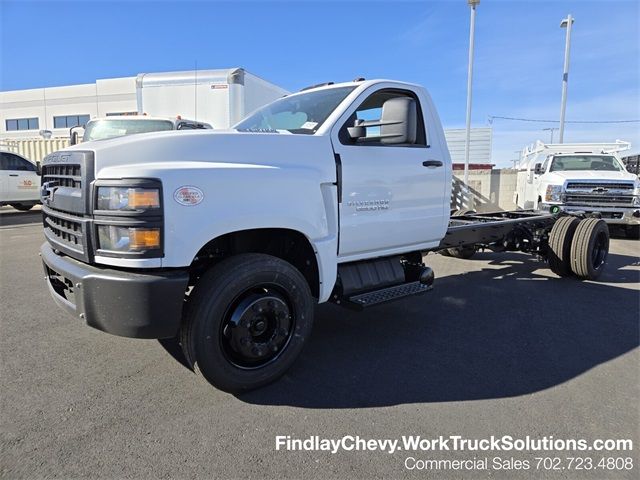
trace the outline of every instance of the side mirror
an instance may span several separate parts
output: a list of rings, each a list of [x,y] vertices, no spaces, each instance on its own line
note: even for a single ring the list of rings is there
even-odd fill
[[[70,137],[70,145],[76,145],[78,142],[78,132],[72,131]]]
[[[36,172],[38,176],[41,176],[42,174],[42,166],[40,161],[36,161]]]
[[[386,144],[412,144],[416,142],[417,122],[417,111],[416,102],[413,98],[407,97],[398,97],[387,100],[382,106],[381,131],[381,143]]]
[[[350,138],[355,139],[353,140],[361,139],[366,137],[366,129],[364,120],[356,119],[353,127],[349,127],[347,128]]]
[[[356,119],[353,127],[348,127],[348,133],[351,138],[362,142],[369,141],[377,141],[383,144],[411,144],[415,143],[417,134],[417,109],[415,100],[409,97],[397,97],[385,101],[382,107],[381,120],[367,121]],[[367,136],[366,127],[380,127],[380,136]]]
[[[534,168],[534,172],[536,175],[540,175],[543,173],[542,169],[542,165],[541,163],[537,163]]]

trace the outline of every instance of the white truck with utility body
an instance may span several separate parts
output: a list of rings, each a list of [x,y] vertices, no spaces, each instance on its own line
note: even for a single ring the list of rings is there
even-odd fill
[[[15,153],[7,151],[0,151],[0,206],[9,205],[18,210],[27,211],[40,202],[40,168],[38,164],[30,161],[24,157]]]
[[[280,377],[294,361],[311,332],[315,304],[328,301],[359,309],[429,291],[435,275],[423,262],[423,254],[432,251],[485,248],[497,251],[525,251],[548,260],[554,273],[594,280],[604,267],[610,241],[606,222],[583,215],[529,211],[450,215],[452,167],[440,120],[425,88],[392,80],[358,80],[346,83],[321,85],[281,98],[251,114],[229,130],[154,133],[90,142],[54,153],[44,159],[42,196],[45,242],[41,249],[46,282],[55,302],[90,326],[116,335],[144,338],[178,337],[188,362],[215,386],[235,393],[258,387]]]
[[[539,141],[535,145],[524,149],[517,176],[517,185],[513,200],[519,208],[526,209],[550,210],[559,208],[568,212],[577,212],[596,213],[609,224],[623,226],[630,238],[638,238],[640,234],[640,181],[636,175],[627,171],[617,153],[630,148],[629,142],[578,144],[545,144]]]

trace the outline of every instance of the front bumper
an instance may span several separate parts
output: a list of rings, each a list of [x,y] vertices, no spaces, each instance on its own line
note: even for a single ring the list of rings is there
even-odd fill
[[[554,204],[542,203],[539,210],[549,211],[551,207],[556,206],[560,207],[561,211],[568,212],[579,212],[587,214],[598,213],[606,223],[614,225],[640,225],[640,207],[603,207],[566,205],[560,204]]]
[[[73,315],[82,319],[91,327],[119,336],[141,338],[170,338],[177,334],[181,319],[183,305],[189,278],[187,270],[157,271],[142,273],[97,267],[83,263],[64,255],[57,255],[48,243],[44,243],[41,248],[41,252],[47,285],[54,300],[58,305]]]

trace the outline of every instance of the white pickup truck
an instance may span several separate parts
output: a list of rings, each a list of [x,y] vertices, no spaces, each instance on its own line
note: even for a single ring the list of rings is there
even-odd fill
[[[617,153],[630,148],[629,142],[578,144],[545,144],[539,141],[534,146],[524,149],[518,172],[514,201],[519,208],[548,210],[552,207],[560,208],[565,211],[583,211],[589,213],[597,212],[608,224],[619,225],[625,228],[627,236],[637,239],[640,235],[640,181],[636,175],[627,171]]]
[[[171,130],[185,130],[208,129],[212,129],[211,124],[184,119],[180,116],[174,117],[155,117],[144,115],[114,115],[105,117],[91,119],[86,125],[73,127],[70,130],[70,144],[73,145],[83,142],[98,140],[128,135]]]
[[[348,83],[319,85],[282,98],[258,110],[229,130],[151,133],[85,143],[52,154],[44,159],[42,196],[45,242],[41,249],[47,286],[58,304],[93,327],[116,335],[144,338],[179,337],[186,358],[212,385],[234,393],[262,386],[281,376],[295,360],[311,332],[315,304],[328,301],[358,309],[429,291],[434,279],[433,271],[423,263],[423,254],[433,251],[481,248],[529,252],[547,260],[557,275],[594,279],[603,270],[609,246],[608,226],[600,219],[549,212],[523,211],[450,216],[451,162],[440,121],[426,89],[399,81],[359,79]]]

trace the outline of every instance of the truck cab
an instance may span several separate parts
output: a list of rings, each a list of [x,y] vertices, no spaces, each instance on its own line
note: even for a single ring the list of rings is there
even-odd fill
[[[92,119],[83,126],[72,127],[70,131],[70,142],[72,146],[78,143],[121,136],[159,131],[178,130],[211,129],[211,125],[201,122],[185,119],[179,116],[174,118],[164,117],[155,117],[143,115],[116,115]]]
[[[538,141],[536,147],[525,149],[517,178],[517,186],[514,200],[518,208],[548,210],[553,207],[569,212],[580,211],[599,214],[608,224],[623,226],[631,237],[637,237],[640,226],[640,183],[637,176],[627,171],[617,153],[629,148],[628,142],[618,142],[611,144],[574,144],[546,145]]]

